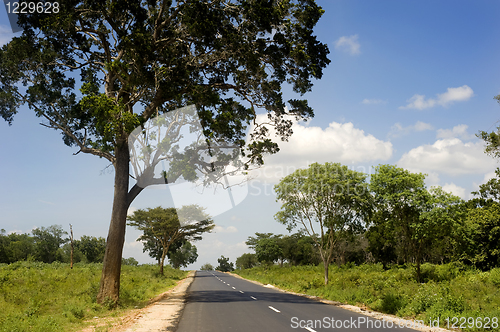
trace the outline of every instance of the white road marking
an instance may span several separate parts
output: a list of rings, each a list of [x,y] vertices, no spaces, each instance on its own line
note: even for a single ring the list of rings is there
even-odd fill
[[[307,327],[304,328],[310,332],[317,332],[311,328]]]
[[[231,288],[235,289],[237,288],[233,287]]]
[[[268,306],[270,309],[278,313],[279,313],[281,312],[277,309],[271,306]]]
[[[258,299],[252,296],[250,296],[253,300],[257,300]]]
[[[243,294],[244,292],[240,290],[239,292]]]

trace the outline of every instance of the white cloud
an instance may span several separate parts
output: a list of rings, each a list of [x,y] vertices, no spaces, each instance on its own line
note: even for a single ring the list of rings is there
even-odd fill
[[[335,43],[335,47],[336,49],[340,49],[349,53],[352,55],[355,55],[360,54],[360,45],[358,41],[358,34],[350,36],[349,37],[345,36],[340,37]]]
[[[452,194],[460,197],[465,200],[466,199],[468,198],[466,194],[466,192],[465,188],[459,186],[454,184],[455,183],[446,183],[446,184],[442,186],[443,190]]]
[[[331,122],[326,129],[310,125],[305,126],[295,121],[292,127],[293,133],[288,142],[279,142],[280,152],[266,158],[264,167],[254,172],[252,176],[264,175],[268,180],[273,181],[289,174],[297,169],[306,167],[313,162],[323,163],[328,162],[338,162],[347,164],[388,160],[392,156],[393,150],[392,142],[382,141],[360,129],[354,127],[352,123],[343,123]],[[260,115],[256,118],[258,123],[263,123],[267,115]],[[277,141],[274,130],[270,127],[271,138]]]
[[[409,134],[413,132],[420,132],[428,130],[432,130],[434,129],[432,125],[421,121],[417,121],[414,125],[412,125],[404,127],[399,123],[394,124],[391,128],[391,132],[390,130],[389,135],[391,137],[398,137],[400,136]]]
[[[470,99],[474,94],[472,89],[468,85],[464,85],[456,88],[448,88],[446,92],[441,94],[437,94],[437,98],[433,99],[425,99],[425,95],[414,94],[414,96],[407,100],[408,104],[404,106],[399,107],[399,109],[416,109],[421,110],[433,107],[437,105],[441,106],[446,107],[455,102],[466,101]]]
[[[421,122],[422,121],[417,121],[417,122],[414,126],[415,130],[418,132],[428,130],[432,130],[433,128],[433,126],[427,123]]]
[[[233,226],[229,226],[226,228],[225,228],[222,226],[216,225],[214,228],[214,232],[217,233],[234,233],[238,232],[237,228]]]
[[[436,138],[460,138],[466,140],[468,140],[475,137],[474,135],[471,135],[467,133],[468,126],[464,124],[463,124],[455,126],[451,129],[438,129],[437,132]]]
[[[465,143],[457,138],[448,138],[435,141],[432,145],[428,144],[417,147],[404,154],[397,164],[399,166],[416,172],[445,174],[455,176],[469,174],[483,174],[491,171],[497,167],[497,162],[484,153],[484,143],[480,141]]]
[[[386,101],[379,99],[365,99],[367,98],[363,99],[362,104],[370,105],[377,104],[386,104]]]
[[[496,178],[496,173],[495,171],[491,171],[486,174],[485,175],[482,182],[480,183],[483,184],[487,183],[490,179]]]
[[[133,214],[134,212],[138,210],[137,208],[130,206],[127,211],[127,216],[129,216]]]

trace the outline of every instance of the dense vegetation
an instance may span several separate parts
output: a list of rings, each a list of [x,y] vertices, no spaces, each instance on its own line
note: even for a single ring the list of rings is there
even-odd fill
[[[287,224],[290,230],[300,228],[297,233],[283,236],[270,233],[257,233],[246,242],[249,247],[255,250],[255,254],[246,254],[235,260],[238,268],[249,268],[258,264],[316,265],[323,260],[321,250],[332,250],[328,263],[345,264],[381,263],[386,269],[394,265],[415,266],[416,280],[420,279],[419,267],[424,263],[441,264],[455,262],[484,271],[500,266],[500,175],[483,184],[472,199],[465,201],[437,187],[427,189],[424,183],[425,175],[411,172],[391,165],[379,165],[367,186],[371,194],[370,204],[365,204],[365,212],[361,220],[350,213],[330,214],[332,208],[342,212],[341,208],[317,201],[338,199],[341,207],[343,196],[332,194],[337,188],[322,188],[326,182],[316,183],[315,191],[310,190],[304,179],[311,180],[311,174],[296,178],[296,183],[303,183],[303,187],[296,191],[284,190],[289,196],[296,196],[295,202],[306,195],[312,196],[310,207],[302,201],[295,206],[302,204],[305,210],[311,207],[310,222],[302,224],[301,216],[293,211],[294,207],[285,205],[276,216],[277,220]],[[322,211],[323,226],[316,220]],[[329,196],[318,194],[329,189]],[[292,201],[294,197],[285,199]]]
[[[246,253],[236,259],[237,274],[265,283],[270,283],[286,289],[355,305],[367,306],[373,310],[428,322],[439,317],[441,325],[446,324],[446,317],[465,317],[482,321],[495,318],[497,323],[490,326],[499,332],[500,304],[500,170],[497,176],[481,186],[472,199],[465,201],[437,187],[429,188],[425,186],[425,174],[416,173],[391,165],[379,165],[369,179],[338,164],[327,163],[323,165],[313,164],[307,169],[297,171],[286,177],[275,187],[283,209],[275,215],[276,220],[288,226],[288,230],[299,229],[296,233],[284,236],[270,233],[257,233],[245,242],[256,253]]]
[[[61,262],[70,263],[71,248],[70,239],[64,236],[68,234],[58,225],[52,225],[48,227],[35,228],[31,233],[21,234],[13,233],[7,234],[4,229],[0,230],[0,263],[12,263],[23,260],[39,261],[44,263]],[[104,237],[95,238],[97,237],[83,235],[79,240],[73,240],[74,247],[73,262],[84,262],[93,263],[102,262],[106,245]]]
[[[77,330],[92,323],[95,317],[115,316],[127,308],[143,307],[150,299],[174,286],[177,281],[185,277],[187,273],[167,266],[164,271],[164,276],[159,275],[157,266],[148,265],[134,266],[123,266],[119,301],[118,307],[114,307],[112,302],[101,305],[96,303],[96,298],[99,287],[99,280],[102,269],[102,264],[90,263],[77,263],[71,270],[69,264],[55,262],[51,264],[36,262],[20,261],[9,265],[5,264],[0,264],[0,328],[0,332],[25,331],[56,332]]]
[[[71,239],[64,236],[68,234],[58,225],[53,225],[48,227],[35,228],[31,234],[21,234],[13,233],[7,234],[4,229],[0,229],[0,263],[13,263],[19,261],[36,261],[46,263],[58,262],[63,263],[71,263]],[[73,240],[73,263],[102,263],[104,256],[106,245],[106,240],[102,237],[98,237],[83,235],[79,240]],[[198,256],[196,247],[189,242],[187,236],[177,237],[177,240],[167,249],[167,255],[173,268],[178,268],[195,262]],[[151,257],[159,259],[157,253],[163,249],[160,245],[152,246],[150,241],[146,237],[144,245],[144,251],[149,251]],[[122,258],[122,265],[138,265],[138,262],[132,257],[127,258]]]
[[[435,320],[439,317],[441,326],[446,327],[446,317],[473,317],[484,322],[495,317],[500,320],[500,267],[484,272],[456,263],[437,265],[426,263],[421,266],[422,283],[416,282],[416,270],[395,265],[385,270],[383,264],[363,264],[359,266],[352,264],[345,264],[340,267],[333,265],[329,266],[330,283],[325,286],[321,277],[323,266],[263,266],[234,271],[239,275],[267,284],[272,284],[284,289],[316,296],[345,303],[366,307],[373,310],[418,320],[428,323],[430,319]],[[500,331],[498,325],[490,331]],[[467,330],[474,331],[479,329],[467,327]]]

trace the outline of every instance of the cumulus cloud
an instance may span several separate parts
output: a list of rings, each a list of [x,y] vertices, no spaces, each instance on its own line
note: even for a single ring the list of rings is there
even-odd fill
[[[397,164],[399,166],[413,171],[431,174],[445,174],[455,176],[469,174],[482,174],[490,172],[498,165],[492,158],[484,154],[484,143],[479,141],[477,142],[469,142],[465,143],[461,140],[457,138],[447,138],[436,141],[433,145],[428,144],[417,147],[404,154]]]
[[[338,49],[342,50],[351,54],[351,55],[355,55],[360,54],[360,45],[358,41],[358,34],[350,36],[349,37],[345,36],[340,37],[335,43],[335,48]]]
[[[434,129],[432,125],[421,121],[417,121],[414,125],[407,126],[405,127],[403,126],[399,123],[394,124],[391,128],[391,130],[389,134],[390,137],[398,137],[400,136],[409,134],[413,132],[420,132],[428,130],[432,130]]]
[[[362,104],[368,105],[379,104],[386,104],[386,101],[379,99],[365,99],[367,98],[363,99]]]
[[[455,102],[467,101],[474,95],[473,91],[468,85],[464,85],[456,88],[448,88],[446,93],[438,94],[435,99],[426,99],[424,95],[415,94],[414,96],[407,100],[408,104],[404,106],[399,107],[399,109],[416,109],[421,110],[433,107],[438,105],[446,107]]]
[[[456,196],[458,196],[465,200],[466,199],[468,198],[466,194],[466,189],[457,185],[456,185],[453,183],[446,183],[446,184],[442,186],[443,190],[447,192],[451,193]]]
[[[234,233],[238,232],[237,228],[233,226],[229,226],[226,228],[225,228],[222,226],[216,225],[214,228],[214,232],[217,233]]]
[[[392,142],[380,140],[360,129],[354,127],[352,123],[343,123],[331,122],[327,128],[322,128],[310,125],[306,126],[295,121],[292,127],[293,133],[288,142],[279,142],[280,151],[276,155],[268,156],[265,161],[265,166],[252,174],[263,175],[270,180],[274,178],[280,178],[289,174],[299,168],[304,168],[313,162],[323,163],[328,162],[337,162],[348,164],[388,160],[393,154]],[[260,115],[256,118],[258,123],[263,123],[267,115]],[[271,138],[277,141],[273,131],[270,127]]]
[[[130,206],[127,211],[127,216],[131,216],[134,212],[138,210],[137,208]]]
[[[451,129],[438,129],[437,131],[436,138],[460,138],[466,140],[468,140],[475,137],[474,135],[471,135],[467,132],[468,126],[464,124],[463,124],[455,126]]]

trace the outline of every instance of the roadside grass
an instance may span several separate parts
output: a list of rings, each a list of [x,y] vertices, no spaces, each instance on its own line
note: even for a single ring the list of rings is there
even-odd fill
[[[117,307],[113,308],[111,303],[97,304],[96,300],[102,268],[102,264],[90,264],[76,263],[71,270],[69,264],[61,263],[48,264],[37,262],[29,262],[23,261],[8,265],[4,264],[0,265],[0,332],[20,332],[24,331],[45,332],[75,331],[89,325],[88,321],[96,317],[109,317],[116,316],[127,309],[145,306],[149,300],[173,287],[177,281],[185,278],[188,272],[172,269],[169,265],[164,268],[164,276],[159,275],[157,266],[153,265],[129,266],[122,266],[122,271],[120,293],[120,299]]]
[[[453,323],[458,327],[472,331],[483,331],[485,324],[490,327],[487,331],[500,331],[500,268],[495,268],[485,273],[453,263],[442,265],[422,264],[423,283],[416,283],[414,268],[408,267],[394,267],[385,271],[381,264],[367,264],[359,266],[348,265],[343,267],[329,266],[329,284],[324,287],[323,266],[306,266],[286,267],[272,266],[233,271],[238,275],[267,284],[271,284],[280,288],[353,305],[365,306],[372,310],[390,314],[409,319],[423,320],[427,324],[430,320],[434,321],[439,318],[440,327],[451,328]]]

